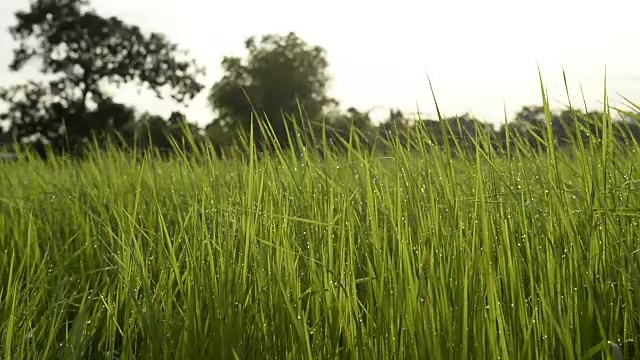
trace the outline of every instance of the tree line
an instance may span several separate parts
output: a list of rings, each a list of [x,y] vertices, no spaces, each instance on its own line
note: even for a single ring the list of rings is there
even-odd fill
[[[38,0],[31,2],[29,9],[15,12],[16,24],[8,28],[16,44],[9,70],[19,72],[30,62],[38,62],[46,81],[29,81],[0,88],[0,100],[7,109],[0,114],[0,119],[6,126],[0,132],[0,144],[11,147],[16,145],[61,153],[80,154],[89,147],[105,143],[170,152],[176,144],[188,142],[205,142],[221,153],[246,138],[248,132],[257,150],[302,145],[318,137],[338,146],[356,137],[363,146],[388,146],[393,141],[408,144],[411,130],[418,128],[435,143],[444,146],[454,142],[459,150],[477,144],[479,130],[489,145],[501,150],[522,145],[535,149],[544,147],[549,130],[546,119],[550,118],[556,146],[569,144],[578,137],[587,143],[603,130],[603,113],[573,110],[545,114],[544,106],[525,106],[508,122],[496,128],[467,114],[448,118],[415,120],[392,108],[384,122],[374,125],[369,112],[351,108],[341,112],[338,100],[327,96],[329,80],[327,54],[322,47],[309,44],[294,33],[248,38],[245,43],[247,57],[225,57],[222,61],[223,76],[208,89],[201,81],[206,69],[163,34],[143,30],[114,16],[104,17],[92,9],[88,0]],[[138,114],[133,107],[116,102],[110,90],[126,84],[153,91],[160,98],[169,98],[185,104],[203,91],[208,91],[207,100],[212,110],[212,120],[202,128],[176,110],[168,118],[148,113]],[[621,112],[621,116],[612,129],[620,143],[640,141],[636,114]]]

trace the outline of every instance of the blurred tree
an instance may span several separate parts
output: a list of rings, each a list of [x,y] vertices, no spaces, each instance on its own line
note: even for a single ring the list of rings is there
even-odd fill
[[[360,111],[353,107],[347,109],[346,114],[336,109],[328,113],[326,118],[327,129],[327,137],[330,142],[337,144],[336,137],[339,137],[348,142],[350,136],[357,136],[362,141],[369,143],[372,139],[374,135],[374,131],[375,127],[372,122],[370,115],[370,111]]]
[[[543,106],[536,105],[534,106],[524,106],[516,113],[514,117],[509,123],[509,130],[513,147],[517,138],[522,141],[533,149],[539,149],[543,146],[539,139],[544,139],[547,137],[546,132],[546,125],[547,121],[544,108]],[[506,137],[506,130],[503,123],[499,131],[499,137],[505,141]],[[557,116],[552,114],[552,121],[557,120]]]
[[[237,57],[225,57],[222,62],[224,75],[210,90],[209,103],[217,115],[209,129],[221,129],[233,133],[237,130],[249,130],[253,121],[256,136],[254,140],[263,145],[269,142],[269,137],[258,132],[259,127],[252,116],[254,112],[267,119],[282,147],[288,146],[285,122],[285,116],[297,116],[302,108],[306,120],[319,120],[327,106],[338,103],[326,95],[327,86],[330,79],[327,73],[328,64],[324,48],[317,46],[310,46],[293,32],[285,36],[273,35],[263,36],[258,43],[255,37],[251,37],[244,43],[249,56],[244,61]]]
[[[388,117],[380,123],[379,128],[381,135],[385,136],[385,137],[389,136],[391,132],[395,132],[397,130],[401,131],[406,129],[409,125],[409,119],[403,114],[401,110],[394,109],[390,109]]]
[[[565,110],[551,112],[551,122],[555,145],[562,147],[572,144],[576,139],[578,133],[586,145],[593,139],[600,137],[603,113],[596,111],[586,112],[576,109],[563,109]],[[524,106],[516,114],[513,120],[510,124],[511,130],[519,133],[520,138],[524,140],[534,148],[540,148],[542,145],[538,139],[547,139],[547,131],[546,127],[548,121],[543,106]],[[500,131],[501,137],[504,136],[504,124]]]
[[[13,138],[12,136],[12,132],[10,130],[3,128],[5,127],[0,126],[0,152],[5,151],[9,148],[11,147]]]
[[[206,126],[204,130],[205,136],[209,139],[214,151],[219,155],[225,154],[225,150],[229,150],[235,145],[234,141],[237,140],[234,133],[227,127],[224,126],[218,122],[211,122]]]
[[[158,149],[162,153],[169,153],[173,150],[174,144],[180,147],[181,152],[190,149],[189,144],[190,140],[186,137],[191,137],[196,143],[202,140],[199,128],[194,124],[188,122],[186,116],[179,112],[174,112],[166,119],[160,116],[147,113],[144,113],[135,124],[134,136],[137,147],[142,149],[154,147]]]
[[[521,128],[526,129],[530,128],[541,129],[545,128],[546,124],[545,111],[543,106],[523,106],[516,114],[513,120],[513,124]]]
[[[54,145],[57,149],[64,148],[69,150],[79,146],[79,142],[93,137],[104,138],[122,131],[135,120],[135,112],[133,108],[115,102],[110,98],[106,97],[90,108],[82,108],[78,102],[68,98],[63,94],[57,94],[50,88],[41,83],[33,82],[28,82],[8,89],[0,89],[0,99],[6,100],[10,104],[8,113],[0,114],[0,119],[9,121],[9,130],[16,139],[29,142],[35,141]]]
[[[388,117],[378,125],[378,135],[382,140],[383,146],[393,145],[394,141],[401,145],[406,145],[408,141],[408,133],[411,128],[409,120],[403,113],[401,110],[391,109],[390,108]]]
[[[89,4],[87,0],[38,0],[31,2],[29,11],[18,11],[15,15],[18,23],[9,29],[14,39],[19,43],[10,66],[11,71],[19,71],[31,60],[39,60],[41,72],[54,79],[40,83],[32,82],[7,88],[0,92],[0,99],[9,103],[9,109],[0,117],[9,121],[21,140],[36,137],[48,142],[55,142],[63,137],[70,143],[84,140],[90,134],[110,128],[118,129],[130,120],[130,114],[124,105],[114,104],[105,88],[108,85],[120,86],[126,83],[134,82],[153,91],[158,97],[163,98],[163,90],[171,89],[170,97],[179,102],[190,100],[203,89],[196,77],[204,71],[192,61],[179,59],[187,53],[177,49],[177,45],[169,42],[164,35],[153,33],[145,36],[137,26],[127,24],[116,17],[103,17],[88,8]],[[125,113],[123,119],[115,120],[118,112]]]

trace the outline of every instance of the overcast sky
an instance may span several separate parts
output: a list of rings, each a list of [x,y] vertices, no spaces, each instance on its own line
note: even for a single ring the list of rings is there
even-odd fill
[[[593,1],[589,0],[454,0],[442,1],[397,0],[393,1],[329,0],[311,3],[289,0],[245,0],[223,1],[185,0],[93,0],[93,5],[101,14],[118,16],[147,30],[163,32],[193,54],[208,70],[206,84],[208,89],[220,76],[219,63],[224,55],[243,55],[243,41],[249,36],[294,31],[311,44],[323,46],[327,50],[332,80],[330,93],[339,99],[344,107],[354,106],[360,109],[378,108],[384,116],[390,106],[412,113],[417,109],[430,116],[435,110],[426,75],[431,77],[441,110],[448,115],[466,112],[492,122],[502,122],[505,105],[510,118],[521,105],[541,103],[537,69],[539,63],[553,106],[561,106],[567,102],[561,73],[563,65],[569,78],[572,101],[581,101],[581,87],[590,106],[599,106],[603,98],[605,65],[607,69],[607,84],[612,104],[620,104],[617,92],[640,102],[640,28],[637,24],[638,4],[632,0]],[[0,87],[35,76],[34,70],[13,74],[8,72],[13,42],[5,28],[14,22],[13,12],[28,6],[28,0],[0,0]],[[173,109],[184,111],[194,120],[202,124],[209,122],[212,116],[205,102],[206,90],[186,108],[154,99],[151,95],[138,95],[135,90],[123,90],[115,97],[145,110],[167,115]]]

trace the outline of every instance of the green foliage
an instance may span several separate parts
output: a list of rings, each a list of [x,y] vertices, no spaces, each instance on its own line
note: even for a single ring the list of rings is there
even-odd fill
[[[187,53],[178,50],[177,45],[169,42],[164,35],[156,33],[146,35],[136,26],[126,24],[116,17],[104,18],[88,8],[88,1],[78,0],[39,0],[31,3],[29,12],[20,11],[15,15],[19,23],[9,29],[19,46],[14,52],[15,56],[11,66],[11,70],[18,71],[31,59],[36,58],[42,62],[42,72],[46,74],[65,74],[63,85],[71,85],[89,93],[100,93],[100,82],[105,81],[115,85],[136,81],[147,86],[160,96],[160,89],[166,86],[174,90],[171,96],[176,100],[181,101],[194,97],[203,87],[195,78],[200,70],[193,61],[178,60],[178,57]]]
[[[173,112],[168,120],[159,116],[146,113],[139,118],[135,125],[134,143],[137,149],[143,150],[150,149],[156,149],[165,154],[174,151],[176,146],[182,151],[191,146],[190,139],[198,142],[202,142],[200,131],[194,124],[189,123],[184,115],[178,112]]]
[[[88,134],[104,132],[106,128],[119,130],[131,121],[130,110],[124,105],[115,104],[106,90],[106,85],[117,86],[127,83],[134,83],[152,90],[161,98],[164,89],[170,89],[172,98],[178,101],[188,101],[204,88],[196,78],[203,71],[192,61],[180,59],[187,54],[178,50],[177,45],[169,42],[164,35],[153,33],[145,36],[137,26],[127,24],[115,17],[103,17],[88,8],[88,2],[80,0],[38,0],[31,3],[28,11],[16,12],[17,25],[10,27],[10,32],[18,43],[10,68],[14,71],[20,71],[30,60],[38,60],[43,74],[53,77],[49,82],[17,85],[3,90],[0,94],[0,99],[9,103],[9,111],[0,115],[2,120],[8,120],[18,138],[22,140],[36,136],[47,142],[54,142],[64,135],[69,143],[87,139]]]
[[[9,120],[11,134],[18,139],[30,139],[42,141],[52,144],[57,147],[72,148],[80,148],[93,138],[115,135],[126,130],[127,126],[131,126],[135,120],[135,114],[134,109],[118,103],[107,97],[102,99],[93,107],[88,109],[66,96],[71,94],[50,93],[50,89],[40,83],[29,82],[6,89],[0,90],[0,98],[10,103],[9,112],[0,115],[0,119]]]
[[[213,121],[214,126],[233,132],[237,130],[250,131],[252,124],[256,129],[256,140],[259,145],[268,142],[268,135],[258,131],[257,119],[262,118],[267,120],[281,146],[287,146],[289,133],[285,120],[287,116],[297,116],[299,120],[303,119],[311,121],[319,120],[328,106],[335,105],[336,101],[325,95],[330,78],[327,72],[328,65],[325,50],[318,46],[311,46],[294,33],[290,33],[285,36],[273,35],[264,35],[259,42],[253,36],[244,43],[248,54],[246,59],[235,57],[225,57],[222,63],[224,75],[210,90],[209,101],[212,108],[217,112],[217,116]],[[305,114],[301,119],[300,113]]]
[[[279,358],[424,359],[600,359],[618,343],[624,356],[633,357],[633,344],[640,340],[640,292],[637,275],[640,271],[638,167],[640,144],[622,144],[615,135],[608,108],[594,132],[587,132],[590,143],[572,137],[565,152],[537,152],[517,130],[510,135],[514,145],[509,157],[498,157],[489,143],[491,130],[470,118],[416,123],[404,130],[404,144],[390,136],[385,156],[379,156],[351,142],[343,155],[315,150],[327,148],[326,139],[298,154],[295,148],[259,155],[254,144],[248,141],[240,156],[221,159],[199,150],[176,161],[160,161],[111,149],[81,161],[55,157],[48,160],[24,159],[12,164],[0,163],[0,249],[0,279],[0,352],[4,358],[269,359]],[[445,134],[472,133],[470,148],[454,135],[444,147],[424,132],[437,125]],[[539,142],[553,145],[554,132],[546,132]],[[640,113],[627,116],[639,120]]]

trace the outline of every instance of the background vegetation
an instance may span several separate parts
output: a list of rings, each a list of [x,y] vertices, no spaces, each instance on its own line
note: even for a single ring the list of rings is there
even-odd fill
[[[194,145],[190,153],[179,152],[179,158],[164,160],[115,148],[93,148],[81,162],[70,157],[26,158],[0,164],[0,250],[0,350],[5,358],[220,359],[342,358],[475,359],[605,358],[610,340],[620,345],[631,359],[640,334],[638,275],[640,271],[638,142],[622,143],[615,139],[609,115],[591,121],[594,131],[572,138],[564,149],[533,148],[521,134],[508,132],[506,152],[491,146],[489,132],[478,126],[469,148],[455,138],[441,146],[419,126],[385,142],[384,153],[367,147],[356,135],[335,148],[323,136],[310,147],[298,142],[263,153],[249,140],[224,159],[214,155],[211,147]],[[553,126],[538,141],[553,144]],[[443,122],[441,132],[450,131]]]
[[[256,125],[259,118],[267,122],[280,146],[286,147],[293,132],[292,122],[297,122],[305,140],[320,134],[322,128],[329,128],[330,141],[346,136],[354,127],[364,143],[371,147],[422,122],[427,133],[442,145],[447,137],[465,138],[464,143],[470,143],[476,125],[481,124],[489,133],[493,146],[504,147],[507,141],[504,124],[497,127],[467,115],[451,117],[440,115],[438,119],[415,119],[393,108],[380,124],[373,124],[368,112],[352,108],[342,112],[338,101],[326,95],[330,78],[325,49],[309,44],[293,33],[281,35],[269,34],[247,39],[245,45],[248,54],[245,58],[227,57],[222,60],[223,76],[208,89],[201,81],[205,68],[162,34],[148,33],[115,17],[104,17],[92,10],[87,0],[37,0],[27,10],[16,12],[16,22],[9,29],[16,42],[11,70],[20,72],[28,63],[38,63],[48,81],[8,85],[0,90],[0,100],[7,110],[0,114],[0,119],[5,125],[0,140],[11,151],[16,142],[43,154],[47,152],[80,155],[92,144],[118,143],[121,147],[157,150],[166,154],[172,153],[171,139],[183,143],[185,132],[197,142],[205,141],[213,146],[219,155],[234,147],[253,125],[255,131],[253,139],[260,150],[272,142]],[[132,84],[184,103],[206,90],[212,113],[211,121],[203,128],[176,111],[166,119],[154,114],[140,113],[127,105],[115,102],[109,90],[124,84]],[[538,139],[545,131],[545,115],[542,105],[527,105],[509,120],[512,132],[518,132],[534,149],[540,146]],[[602,113],[576,109],[550,114],[558,145],[566,145],[575,121],[587,127],[589,116],[600,117]],[[625,114],[615,114],[615,119],[624,124],[627,132],[616,137],[640,139],[640,127]],[[452,126],[454,133],[440,132],[438,122],[460,123],[460,127]]]

